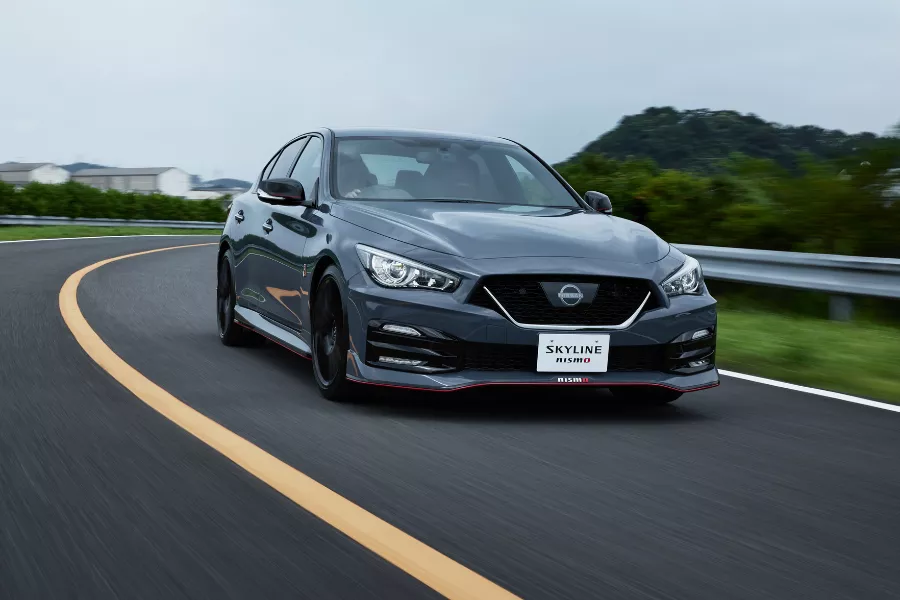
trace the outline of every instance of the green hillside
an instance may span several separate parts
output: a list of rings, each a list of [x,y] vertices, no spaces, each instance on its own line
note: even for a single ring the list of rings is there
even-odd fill
[[[594,189],[610,195],[616,214],[645,224],[670,242],[781,250],[891,257],[900,256],[900,136],[878,136],[868,133],[849,135],[812,126],[786,127],[732,111],[678,110],[671,108],[649,108],[640,114],[624,117],[617,126],[556,168],[579,193]]]
[[[851,155],[884,139],[872,133],[848,134],[839,130],[829,130],[810,125],[790,126],[766,121],[755,115],[726,110],[716,111],[701,109],[680,111],[670,107],[651,107],[638,114],[623,117],[616,127],[585,146],[584,152],[601,154],[621,160],[631,157],[652,159],[661,168],[710,173],[716,171],[718,163],[732,154],[737,153],[756,158],[772,160],[783,168],[793,171],[797,169],[800,153],[808,153],[819,159],[832,160]]]

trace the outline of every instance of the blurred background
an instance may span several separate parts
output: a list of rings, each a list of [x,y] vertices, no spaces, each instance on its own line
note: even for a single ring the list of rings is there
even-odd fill
[[[143,3],[106,0],[5,2],[0,39],[4,88],[0,102],[0,215],[222,221],[229,196],[246,189],[267,158],[290,137],[318,126],[374,125],[461,131],[514,138],[547,159],[580,193],[595,189],[611,195],[616,215],[642,222],[672,243],[900,259],[900,5],[895,0],[758,2],[740,5],[713,0],[655,1],[642,3],[467,1],[449,3],[333,1],[329,2],[172,0]],[[725,367],[883,399],[900,400],[894,357],[900,355],[900,313],[896,299],[858,296],[837,320],[831,294],[711,280],[710,287],[722,304],[719,362]],[[0,239],[47,234],[47,228],[0,226]]]

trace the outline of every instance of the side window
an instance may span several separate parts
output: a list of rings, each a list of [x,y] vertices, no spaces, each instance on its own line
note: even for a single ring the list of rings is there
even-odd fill
[[[277,160],[280,155],[280,152],[273,156],[270,160],[265,167],[260,181],[263,181],[268,179],[275,164]]]
[[[270,172],[267,174],[266,179],[277,178],[286,178],[297,155],[304,145],[308,138],[303,137],[293,142],[284,148],[279,156]]]
[[[309,143],[303,151],[292,172],[291,178],[301,183],[306,194],[312,194],[313,187],[320,174],[323,149],[323,144],[320,138],[314,136],[310,138]]]

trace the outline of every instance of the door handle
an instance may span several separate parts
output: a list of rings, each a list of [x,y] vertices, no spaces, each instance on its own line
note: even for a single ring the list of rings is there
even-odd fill
[[[244,212],[243,210],[239,210],[234,216],[235,221],[238,223],[242,223],[245,219]]]
[[[274,227],[271,219],[267,219],[263,225],[262,224],[262,228],[267,234],[272,231]]]

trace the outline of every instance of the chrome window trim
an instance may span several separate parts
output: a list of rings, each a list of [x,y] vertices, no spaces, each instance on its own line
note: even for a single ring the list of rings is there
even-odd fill
[[[486,286],[483,288],[500,309],[505,317],[515,325],[524,329],[539,330],[558,330],[565,331],[588,330],[596,331],[599,330],[621,330],[627,328],[637,319],[650,297],[652,292],[648,292],[643,301],[635,312],[625,321],[619,325],[605,326],[565,325],[551,325],[525,324],[517,322],[506,310],[496,297],[495,297]]]

